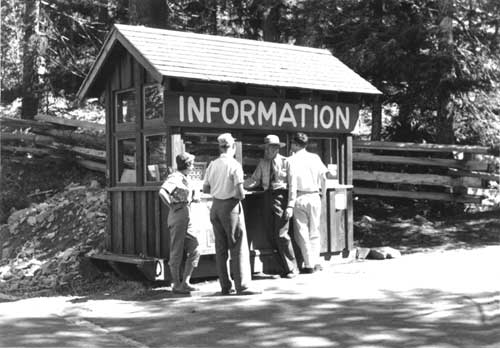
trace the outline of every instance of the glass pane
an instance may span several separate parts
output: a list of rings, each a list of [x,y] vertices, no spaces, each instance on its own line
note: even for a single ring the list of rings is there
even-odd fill
[[[338,164],[338,140],[334,138],[309,138],[309,142],[307,146],[307,150],[314,153],[318,154],[322,160],[328,167],[332,173],[335,177],[337,176]]]
[[[250,134],[246,135],[243,135],[242,143],[243,161],[243,167],[244,173],[246,178],[252,175],[256,168],[259,161],[264,155],[264,149],[263,145],[265,134]]]
[[[167,160],[167,137],[163,135],[156,135],[152,136],[147,136],[145,140],[146,160],[146,182],[155,182],[162,181],[166,179],[168,173]]]
[[[118,123],[135,122],[136,118],[137,110],[137,105],[135,95],[135,91],[131,90],[132,91],[116,92],[116,119]]]
[[[217,138],[219,134],[195,133],[186,133],[182,136],[185,146],[185,150],[191,154],[195,155],[195,162],[200,162],[208,164],[211,161],[215,159],[219,156],[219,150],[218,145]]]
[[[129,139],[122,139],[118,140],[117,145],[117,157],[118,161],[117,172],[118,175],[117,180],[120,183],[136,183],[136,141],[134,137]]]
[[[144,105],[145,109],[144,116],[146,120],[161,119],[163,115],[163,102],[164,104],[163,95],[163,87],[160,85],[152,85],[144,87]]]

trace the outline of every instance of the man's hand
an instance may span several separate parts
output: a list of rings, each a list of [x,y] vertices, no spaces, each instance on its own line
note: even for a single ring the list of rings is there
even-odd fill
[[[283,217],[287,220],[289,220],[293,215],[293,208],[291,207],[287,207],[284,213],[284,216]]]

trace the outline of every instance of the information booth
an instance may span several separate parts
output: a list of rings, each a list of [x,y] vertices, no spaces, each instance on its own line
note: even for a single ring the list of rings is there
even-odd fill
[[[358,119],[360,103],[365,98],[380,92],[325,50],[232,38],[123,25],[115,25],[79,91],[79,98],[103,97],[106,105],[107,163],[106,173],[109,198],[107,252],[96,256],[114,262],[135,263],[144,269],[154,264],[158,268],[169,259],[169,233],[167,225],[168,208],[159,200],[158,189],[171,168],[175,168],[175,156],[184,150],[195,155],[195,170],[190,176],[201,191],[204,172],[210,161],[218,157],[217,135],[230,131],[237,140],[237,160],[242,163],[246,178],[251,175],[263,153],[262,142],[267,134],[277,134],[286,145],[281,153],[289,156],[291,135],[301,130],[311,138],[308,150],[317,153],[335,176],[323,189],[323,219],[321,235],[321,254],[326,257],[339,253],[348,254],[353,245],[352,174],[352,132]],[[257,190],[249,193],[243,202],[246,223],[254,270],[268,273],[281,272],[263,209],[263,193]],[[214,238],[209,218],[211,198],[205,194],[200,203],[192,203],[193,224],[200,242],[203,256],[194,276],[215,276]],[[161,268],[154,274],[145,270],[150,279],[162,279]]]

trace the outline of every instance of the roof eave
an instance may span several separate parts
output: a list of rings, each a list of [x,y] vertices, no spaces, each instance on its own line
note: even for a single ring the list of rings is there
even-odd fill
[[[115,25],[106,39],[100,51],[89,72],[82,83],[77,93],[78,100],[83,100],[91,91],[95,93],[94,85],[100,74],[107,59],[112,51],[113,48],[117,42],[121,43],[128,51],[153,77],[156,81],[162,81],[163,75],[138,51],[136,47],[131,44],[120,32],[118,28]],[[104,86],[97,87],[97,91],[104,89]]]

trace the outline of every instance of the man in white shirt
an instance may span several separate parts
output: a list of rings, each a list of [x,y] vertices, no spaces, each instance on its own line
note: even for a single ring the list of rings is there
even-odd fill
[[[302,273],[312,273],[323,269],[319,261],[320,255],[320,229],[321,201],[320,194],[323,181],[329,172],[327,168],[323,163],[318,155],[307,151],[308,138],[306,134],[300,132],[293,135],[291,148],[294,153],[288,160],[289,164],[289,197],[286,214],[289,217],[293,216],[294,230],[294,236],[297,243],[302,254],[304,264],[302,269]]]
[[[235,140],[229,132],[220,135],[217,139],[219,145],[220,157],[210,163],[206,171],[204,180],[203,191],[213,196],[213,202],[210,213],[210,217],[215,238],[216,258],[216,266],[223,295],[228,295],[233,291],[230,277],[228,257],[230,252],[233,265],[233,276],[237,295],[250,295],[260,293],[249,289],[249,285],[251,281],[251,273],[248,244],[244,216],[241,201],[245,198],[243,171],[241,164],[234,158],[236,147]]]

